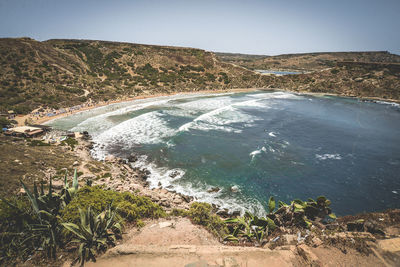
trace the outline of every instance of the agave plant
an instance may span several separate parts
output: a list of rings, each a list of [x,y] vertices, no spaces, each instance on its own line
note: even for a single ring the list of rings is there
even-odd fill
[[[32,240],[38,240],[39,247],[47,251],[48,257],[55,259],[56,255],[56,249],[60,242],[61,227],[59,221],[60,221],[59,212],[62,207],[60,195],[53,193],[52,181],[50,178],[48,193],[44,193],[43,183],[41,183],[40,193],[35,182],[34,185],[33,194],[26,185],[21,180],[21,183],[31,203],[32,209],[38,221],[27,226],[27,232],[26,230],[27,237],[25,241]]]
[[[272,214],[274,212],[276,205],[276,204],[275,200],[273,196],[272,195],[269,199],[268,203],[269,213],[270,214]]]
[[[72,183],[72,187],[69,187],[67,176],[68,174],[66,169],[66,171],[64,179],[64,187],[61,191],[60,195],[63,202],[63,205],[64,207],[69,204],[69,203],[76,194],[78,190],[79,184],[78,185],[77,169],[75,169]]]
[[[68,189],[67,173],[65,177],[65,184],[64,188],[60,194],[55,193],[52,184],[52,180],[50,177],[49,187],[47,192],[45,192],[43,183],[41,183],[39,188],[35,182],[33,188],[33,193],[21,180],[21,184],[30,202],[32,208],[33,214],[20,210],[21,212],[32,218],[29,222],[25,224],[24,229],[21,233],[13,233],[17,236],[23,238],[18,238],[18,243],[20,247],[33,246],[37,249],[41,249],[46,251],[48,256],[54,259],[56,256],[56,248],[61,245],[61,230],[63,229],[60,223],[60,210],[68,204],[71,200],[78,188],[78,183],[76,171],[73,180],[73,187]],[[10,207],[17,208],[12,203],[6,202]]]
[[[308,201],[304,201],[297,199],[293,200],[289,205],[281,201],[278,202],[278,208],[275,212],[276,206],[276,202],[274,197],[270,197],[268,203],[268,214],[264,217],[258,217],[250,213],[246,212],[243,217],[232,218],[225,220],[229,231],[229,235],[225,236],[225,241],[236,242],[245,239],[252,242],[254,241],[261,245],[265,242],[265,237],[273,231],[274,231],[277,226],[293,226],[309,228],[312,226],[312,222],[317,219],[324,221],[328,218],[333,221],[336,217],[331,211],[329,207],[331,203],[326,197],[320,196],[316,201],[312,199],[308,199]]]
[[[111,204],[107,209],[99,214],[95,214],[89,206],[85,212],[79,209],[80,217],[80,224],[68,223],[62,223],[63,226],[78,238],[72,241],[73,242],[79,243],[78,257],[74,261],[72,265],[79,261],[81,265],[79,266],[83,266],[85,262],[91,260],[95,262],[96,260],[95,256],[97,252],[105,250],[108,245],[114,245],[117,237],[118,237],[122,230],[122,225],[116,218],[116,211],[111,209]]]
[[[279,208],[276,214],[279,214],[282,224],[287,225],[293,224],[299,226],[310,228],[312,225],[312,221],[317,220],[321,220],[324,222],[329,222],[336,219],[336,215],[333,213],[329,207],[331,203],[325,196],[319,196],[316,201],[310,198],[306,202],[298,199],[293,200],[290,205],[280,201],[279,204]]]
[[[224,240],[234,242],[239,242],[240,238],[244,238],[251,242],[254,241],[261,245],[265,242],[264,238],[272,231],[276,228],[274,221],[268,217],[259,217],[253,214],[246,212],[243,217],[232,218],[225,220],[229,230],[230,230],[230,234],[226,236]]]

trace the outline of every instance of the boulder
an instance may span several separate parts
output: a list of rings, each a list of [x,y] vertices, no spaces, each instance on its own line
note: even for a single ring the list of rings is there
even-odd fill
[[[167,222],[160,222],[159,225],[160,228],[172,227],[173,223],[169,221],[165,221]]]
[[[184,201],[188,203],[190,203],[193,199],[193,197],[184,195],[182,194],[181,196]]]
[[[347,223],[347,231],[363,231],[364,227],[364,220],[357,220],[359,221],[355,221]]]
[[[172,178],[174,178],[180,174],[178,171],[173,171],[169,176]]]
[[[139,159],[138,158],[136,155],[132,154],[127,158],[128,162],[132,162],[130,163],[135,162]]]
[[[110,162],[115,162],[116,161],[116,157],[112,155],[109,155],[105,157],[105,161]]]
[[[177,197],[173,200],[173,203],[178,205],[183,203],[183,200],[181,198]]]
[[[235,185],[230,188],[231,192],[234,192],[235,193],[239,191],[239,187]]]
[[[385,234],[384,232],[375,221],[370,220],[366,222],[365,222],[364,226],[364,230],[370,233],[374,234],[378,234],[384,236],[385,236]]]
[[[220,191],[220,188],[218,187],[213,187],[207,190],[208,193],[214,193],[215,191],[215,193]]]

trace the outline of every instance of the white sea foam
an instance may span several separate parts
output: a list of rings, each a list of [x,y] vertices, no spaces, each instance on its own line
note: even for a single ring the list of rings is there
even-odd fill
[[[341,160],[342,158],[340,154],[325,154],[321,155],[319,154],[315,154],[315,157],[319,160],[325,160],[330,159],[337,160]]]
[[[172,136],[176,133],[176,131],[168,127],[165,120],[161,118],[157,112],[150,112],[125,121],[101,133],[93,138],[95,145],[92,155],[98,159],[104,159],[108,147],[117,144],[122,144],[128,149],[139,144],[154,144],[164,142],[164,138]]]
[[[272,93],[267,93],[253,94],[249,95],[250,97],[262,99],[302,99],[305,97],[291,93],[283,92],[274,92]]]
[[[116,110],[115,110],[89,118],[84,121],[80,123],[75,127],[70,130],[73,131],[81,131],[88,130],[92,135],[96,135],[109,129],[119,123],[119,122],[112,120],[112,117],[115,116],[126,114],[130,112],[136,111],[152,106],[160,105],[164,104],[168,102],[168,100],[161,100],[159,101],[155,101],[140,103],[136,103],[135,105],[131,105],[126,107],[122,107]]]
[[[153,98],[141,99],[111,104],[103,107],[99,107],[89,110],[80,112],[64,118],[59,118],[48,124],[58,124],[63,122],[67,125],[73,124],[74,120],[76,122],[75,126],[68,130],[77,131],[89,131],[93,136],[112,127],[120,122],[115,120],[115,117],[153,106],[169,106],[169,102],[173,102],[175,100],[189,99],[193,98],[194,99],[206,96],[212,96],[218,94],[176,94],[178,95],[157,97]]]
[[[226,209],[231,212],[236,211],[240,211],[242,215],[245,211],[249,211],[253,212],[259,216],[265,216],[265,210],[262,204],[258,201],[254,199],[246,199],[246,200],[235,197],[224,196],[222,191],[210,193],[206,191],[214,187],[203,183],[199,183],[195,185],[189,182],[182,181],[182,177],[185,175],[185,171],[181,169],[169,169],[161,167],[158,167],[153,163],[148,162],[146,156],[140,156],[139,159],[131,166],[141,169],[146,169],[150,171],[150,173],[147,179],[149,183],[150,188],[157,188],[160,182],[162,187],[175,192],[194,197],[196,201],[206,202],[217,205],[222,209]]]
[[[249,100],[245,101],[236,103],[224,102],[231,104],[214,109],[199,116],[192,121],[183,125],[179,129],[179,131],[187,131],[191,129],[204,130],[204,131],[213,130],[220,130],[222,131],[240,133],[242,130],[227,126],[234,123],[247,122],[247,126],[251,125],[251,123],[259,119],[254,116],[250,116],[239,109],[238,107],[243,106],[260,106],[256,104],[258,100]]]
[[[398,103],[392,102],[380,101],[376,101],[376,103],[380,104],[389,105],[395,107],[400,107],[400,104]]]
[[[264,152],[264,154],[267,150],[264,146],[260,149],[252,151],[252,152],[248,155],[252,157],[252,160],[258,155]]]

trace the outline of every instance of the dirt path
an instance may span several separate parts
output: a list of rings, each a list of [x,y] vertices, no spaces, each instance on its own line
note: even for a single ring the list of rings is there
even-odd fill
[[[378,243],[376,253],[362,254],[349,248],[345,252],[335,247],[322,245],[315,247],[311,247],[304,244],[295,244],[278,247],[272,250],[267,246],[262,248],[254,247],[226,246],[222,244],[213,236],[203,228],[192,224],[187,218],[175,218],[169,220],[163,219],[147,222],[146,226],[139,230],[131,229],[124,238],[124,242],[109,250],[98,259],[96,263],[90,262],[85,266],[96,267],[106,267],[111,266],[115,267],[154,266],[170,267],[174,266],[195,267],[231,267],[235,266],[252,267],[266,266],[270,267],[301,266],[371,266],[375,267],[396,266],[397,258],[386,260],[388,249],[382,250],[383,246]],[[397,251],[400,243],[396,238],[391,240],[389,246],[392,252]]]
[[[194,225],[186,218],[177,218],[170,220],[162,219],[148,222],[145,227],[140,230],[133,229],[129,231],[123,243],[111,249],[96,262],[87,264],[87,266],[98,266],[102,267],[111,266],[161,266],[165,267],[174,266],[189,266],[193,267],[198,266],[297,266],[293,263],[297,260],[291,250],[279,250],[273,251],[268,249],[251,247],[238,247],[224,246],[213,236],[202,227]]]

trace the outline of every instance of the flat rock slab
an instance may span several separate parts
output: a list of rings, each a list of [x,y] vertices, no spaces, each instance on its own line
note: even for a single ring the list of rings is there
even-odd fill
[[[385,251],[394,252],[400,252],[400,238],[391,238],[393,239],[389,239],[379,240],[378,243],[380,248]]]
[[[161,219],[149,222],[141,229],[133,229],[128,232],[127,236],[124,236],[124,245],[128,246],[133,245],[133,246],[148,245],[150,246],[155,245],[163,246],[184,245],[216,245],[220,244],[217,238],[215,237],[204,228],[200,226],[192,224],[188,218],[178,218],[174,220]]]
[[[219,246],[192,246],[188,245],[172,246],[135,246],[121,246],[111,249],[103,256],[99,258],[96,263],[90,262],[84,266],[108,267],[109,266],[118,267],[149,266],[147,267],[157,266],[170,267],[168,266],[207,267],[218,267],[260,266],[279,267],[300,266],[295,263],[295,255],[289,250],[273,250],[250,247],[234,247],[218,245]]]
[[[159,227],[162,228],[170,227],[174,224],[172,223],[174,222],[168,221],[164,222],[160,222],[159,224]]]

